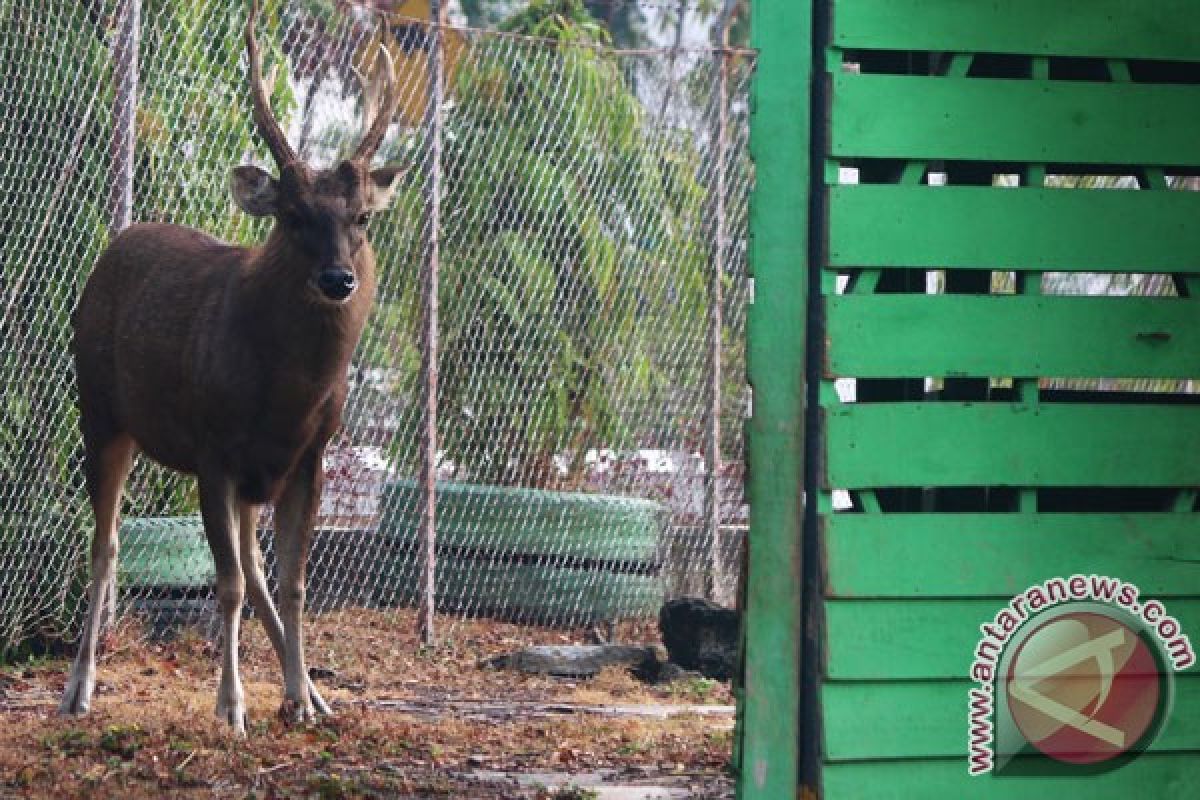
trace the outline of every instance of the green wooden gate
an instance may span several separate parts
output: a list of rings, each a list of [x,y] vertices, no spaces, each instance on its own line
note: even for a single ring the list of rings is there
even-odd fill
[[[1152,750],[1121,769],[1099,776],[1009,779],[967,776],[967,673],[984,624],[1017,592],[1054,576],[1098,574],[1119,577],[1161,600],[1200,645],[1200,393],[1200,228],[1200,164],[1200,6],[1193,0],[1004,0],[811,0],[755,3],[755,39],[760,52],[751,139],[759,177],[753,200],[751,262],[756,281],[748,350],[754,404],[749,430],[751,519],[740,797],[778,799],[804,787],[825,798],[1054,798],[1200,798],[1200,677],[1197,668],[1178,674],[1174,709]]]

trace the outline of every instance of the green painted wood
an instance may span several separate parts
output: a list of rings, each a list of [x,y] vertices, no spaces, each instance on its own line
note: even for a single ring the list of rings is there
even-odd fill
[[[1011,161],[1041,163],[1073,163],[1200,166],[1200,141],[1192,134],[1200,122],[1200,86],[1177,84],[1104,83],[837,73],[832,75],[831,155],[840,158],[879,158]]]
[[[970,13],[964,13],[964,0],[841,0],[833,4],[833,44],[840,47],[869,49],[986,52],[1055,56],[1200,60],[1200,18],[1195,13],[1194,0],[1156,0],[1152,3],[1131,3],[1126,0],[1011,0],[991,3],[969,3]]]
[[[829,800],[1032,800],[1128,800],[1135,797],[1151,800],[1194,800],[1200,793],[1200,760],[1195,753],[1183,754],[1148,754],[1113,772],[1098,776],[998,779],[990,776],[972,777],[967,774],[966,759],[909,761],[882,761],[829,765],[824,772],[824,799]]]
[[[825,603],[826,675],[834,681],[882,681],[962,678],[966,675],[980,636],[979,625],[994,619],[995,615],[1006,606],[1007,598],[994,598],[882,600],[847,600],[834,598]],[[1200,641],[1200,597],[1170,598],[1164,604],[1170,614],[1179,620],[1182,630]]]
[[[966,714],[968,692],[975,684],[963,681],[872,683],[825,683],[821,695],[825,724],[824,752],[828,762],[886,759],[954,757],[967,753]],[[1200,674],[1181,673],[1176,681],[1173,711],[1149,752],[1160,753],[1192,752],[1200,760],[1200,713]]]
[[[822,518],[827,600],[820,616],[826,676],[819,701],[826,758],[819,794],[827,798],[1122,798],[1134,794],[1165,798],[1200,797],[1200,676],[1181,678],[1175,713],[1156,747],[1160,749],[1109,775],[1076,779],[972,779],[961,754],[966,750],[966,673],[982,624],[1016,593],[1056,574],[1100,573],[1136,582],[1193,630],[1200,620],[1200,516],[1188,512],[1152,514],[1035,514],[835,514]],[[1200,60],[1200,6],[1180,0],[1135,5],[1111,0],[968,2],[964,0],[839,0],[830,4],[833,48],[931,51],[955,54],[958,68],[978,52],[1008,52],[1042,57],[1032,66],[1039,80],[1013,80],[856,74],[829,69],[829,160],[884,158],[912,163],[978,161],[1036,166],[1066,164],[1150,167],[1143,175],[1199,166],[1200,86],[1122,82],[1130,58]],[[1184,406],[920,403],[838,404],[826,397],[823,487],[858,489],[996,485],[1017,486],[1029,501],[1036,486],[1197,486],[1200,480],[1200,410]],[[838,270],[923,269],[1200,273],[1200,196],[1193,193],[901,185],[829,186],[825,266]],[[1072,377],[1191,378],[1200,371],[1200,329],[1187,301],[1162,299],[874,296],[828,298],[826,372],[829,377]],[[1105,57],[1117,84],[1048,81],[1053,56]]]
[[[834,377],[1010,376],[1181,378],[1200,377],[1200,303],[1174,298],[1081,297],[973,295],[884,295],[841,295],[827,298],[827,372]]]
[[[1037,513],[885,514],[835,514],[824,519],[827,596],[837,598],[993,597],[1004,600],[1048,578],[1075,574],[1112,576],[1134,584],[1148,597],[1176,597],[1200,595],[1200,515],[1168,512],[1115,514]]]
[[[742,637],[744,671],[741,695],[737,794],[740,800],[775,800],[796,795],[799,778],[801,579],[805,364],[805,324],[807,313],[809,183],[810,179],[810,83],[812,72],[812,0],[752,4],[752,39],[759,52],[752,91],[751,153],[756,163],[756,181],[751,199],[749,264],[756,280],[756,299],[747,312],[747,377],[753,388],[753,414],[746,426],[749,474],[747,498],[752,507],[748,544]]]
[[[916,486],[1200,486],[1200,415],[1195,407],[1180,405],[1123,405],[915,402],[840,404],[825,409],[828,442],[824,483],[827,488],[857,488]]]
[[[1200,192],[1171,191],[864,185],[829,188],[829,265],[836,268],[869,267],[896,267],[1080,271],[1099,272],[1200,272]]]

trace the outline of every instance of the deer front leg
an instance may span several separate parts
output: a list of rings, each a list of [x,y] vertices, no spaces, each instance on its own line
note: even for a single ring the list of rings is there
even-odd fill
[[[200,470],[198,477],[201,510],[206,535],[214,557],[218,603],[222,622],[224,641],[222,668],[216,706],[216,715],[228,724],[235,735],[245,735],[246,716],[242,683],[240,678],[238,653],[240,621],[245,589],[237,541],[236,496],[233,482],[219,469]]]
[[[87,614],[76,658],[67,681],[59,709],[60,714],[80,715],[88,712],[95,683],[97,641],[104,621],[106,602],[112,602],[115,610],[115,597],[109,597],[114,578],[118,544],[118,515],[123,486],[132,466],[134,444],[128,436],[119,436],[103,444],[96,443],[93,437],[87,437],[84,468],[87,487],[95,518],[96,525],[91,546],[91,579]]]
[[[276,505],[276,537],[275,544],[280,574],[279,592],[284,638],[283,664],[285,687],[281,716],[292,722],[311,722],[314,718],[314,705],[310,682],[305,661],[302,622],[306,590],[306,565],[316,510],[322,486],[321,449],[314,448],[303,455],[289,479]]]
[[[241,562],[246,585],[247,596],[257,616],[261,621],[282,667],[286,670],[286,643],[284,630],[277,610],[268,590],[263,566],[262,553],[257,541],[256,530],[260,510],[258,506],[242,503],[239,509]],[[317,713],[329,716],[332,712],[317,690],[311,679],[306,676],[310,701]]]

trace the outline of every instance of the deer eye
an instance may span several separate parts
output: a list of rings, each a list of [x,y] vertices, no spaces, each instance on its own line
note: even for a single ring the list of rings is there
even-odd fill
[[[359,226],[363,227],[367,226],[371,218],[371,214],[368,212],[363,212],[356,218],[355,223]]]

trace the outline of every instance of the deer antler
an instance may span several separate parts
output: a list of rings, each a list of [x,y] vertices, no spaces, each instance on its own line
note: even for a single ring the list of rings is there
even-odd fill
[[[367,133],[369,121],[379,109],[380,101],[379,97],[374,96],[369,81],[363,73],[357,66],[351,65],[350,70],[357,82],[363,106],[364,123],[360,132],[360,137]]]
[[[267,93],[263,81],[261,57],[255,36],[255,23],[258,12],[258,0],[252,0],[251,12],[246,24],[245,36],[250,72],[249,78],[253,105],[253,118],[263,139],[280,169],[297,159],[297,155],[288,142],[286,136],[280,127],[271,110]]]
[[[395,111],[398,99],[394,64],[391,55],[381,37],[379,48],[379,54],[383,61],[385,76],[385,86],[383,99],[379,104],[374,116],[354,154],[352,160],[369,163],[382,142]],[[362,87],[365,113],[370,114],[367,85],[361,74],[355,70]]]

